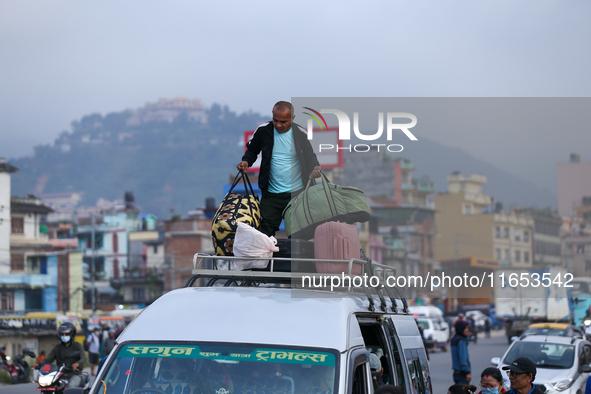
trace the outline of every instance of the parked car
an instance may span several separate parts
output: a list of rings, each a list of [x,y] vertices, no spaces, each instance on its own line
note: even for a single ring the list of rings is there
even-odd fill
[[[409,311],[416,317],[430,317],[434,318],[443,319],[444,315],[442,310],[432,305],[425,305],[421,306],[410,306]]]
[[[551,394],[559,392],[563,394],[576,394],[584,393],[586,383],[591,371],[591,342],[577,337],[531,335],[514,340],[502,358],[497,357],[491,358],[491,363],[502,370],[504,381],[509,382],[507,372],[501,369],[509,364],[519,357],[528,357],[535,363],[537,370],[534,384],[545,386],[545,394]]]
[[[530,325],[521,335],[545,335],[558,336],[577,337],[584,338],[585,336],[584,330],[577,326],[564,323],[536,323]]]
[[[443,351],[447,351],[447,347],[450,335],[449,332],[449,327],[445,321],[440,322],[436,319],[431,318],[427,317],[414,317],[417,323],[423,330],[423,334],[426,341],[433,344],[433,348],[439,348]]]

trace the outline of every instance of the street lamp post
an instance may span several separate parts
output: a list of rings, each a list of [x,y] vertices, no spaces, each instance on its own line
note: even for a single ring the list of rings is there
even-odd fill
[[[95,276],[95,253],[96,249],[95,244],[95,220],[94,211],[91,214],[91,272],[91,281],[92,285],[91,304],[93,316],[96,310],[96,299]]]
[[[454,241],[454,275],[459,275],[459,253],[458,246],[461,244],[469,244],[470,235],[460,234],[456,234]],[[453,295],[454,294],[453,308],[457,313],[458,309],[458,291],[456,285],[454,287]]]

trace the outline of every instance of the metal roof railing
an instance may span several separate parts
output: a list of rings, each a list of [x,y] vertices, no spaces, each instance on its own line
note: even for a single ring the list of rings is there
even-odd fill
[[[288,258],[263,258],[251,257],[219,256],[203,253],[196,253],[193,258],[193,274],[188,280],[185,287],[193,287],[196,281],[200,279],[208,280],[206,286],[220,285],[225,286],[280,287],[303,288],[302,284],[305,279],[321,284],[324,279],[325,286],[314,286],[314,290],[328,290],[327,282],[331,284],[331,291],[345,293],[358,292],[362,291],[368,299],[370,312],[376,310],[372,293],[376,294],[380,301],[379,307],[383,312],[387,312],[388,306],[386,298],[390,301],[390,310],[394,313],[398,313],[396,298],[400,300],[403,306],[402,313],[409,313],[408,304],[399,288],[388,286],[387,279],[389,275],[396,275],[395,268],[374,262],[362,254],[361,259],[352,258],[348,260],[305,258],[294,257]],[[347,263],[347,272],[335,274],[312,272],[280,272],[275,270],[275,261],[306,262],[312,264],[316,262],[333,263]],[[238,270],[234,263],[239,260],[262,260],[269,261],[269,271]],[[342,286],[332,287],[333,282],[326,280],[327,276],[335,275],[342,279],[343,284],[349,282],[349,286]],[[367,277],[377,277],[377,283],[367,286]],[[354,264],[361,266],[361,274],[357,275],[353,273]],[[360,280],[361,286],[350,286],[359,277],[366,280]],[[211,260],[212,268],[205,268],[205,260]],[[398,297],[394,296],[392,290],[396,292]]]

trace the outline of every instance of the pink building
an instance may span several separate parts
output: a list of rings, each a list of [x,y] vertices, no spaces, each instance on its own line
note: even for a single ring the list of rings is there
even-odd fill
[[[582,201],[583,197],[591,196],[591,162],[580,162],[580,155],[571,153],[570,162],[566,163],[558,163],[557,171],[558,179],[558,211],[560,216],[570,216],[575,213],[574,209],[582,205]]]

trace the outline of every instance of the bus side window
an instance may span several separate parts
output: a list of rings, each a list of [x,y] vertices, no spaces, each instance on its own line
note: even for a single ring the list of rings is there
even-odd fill
[[[367,372],[367,362],[358,365],[355,369],[353,377],[352,388],[352,394],[369,394],[367,387],[367,383],[369,379]]]
[[[424,349],[418,349],[417,351],[421,368],[424,385],[427,394],[428,393],[432,393],[432,387],[430,373],[427,358]]]
[[[400,351],[401,348],[399,342],[393,322],[388,317],[386,320],[386,326],[390,339],[394,361],[395,373],[395,377],[394,381],[389,384],[391,384],[399,386],[406,390],[406,381],[404,371],[404,366]]]
[[[424,394],[428,394],[432,393],[430,374],[429,372],[428,365],[425,353],[423,349],[406,349],[405,354],[413,389],[413,393]]]

